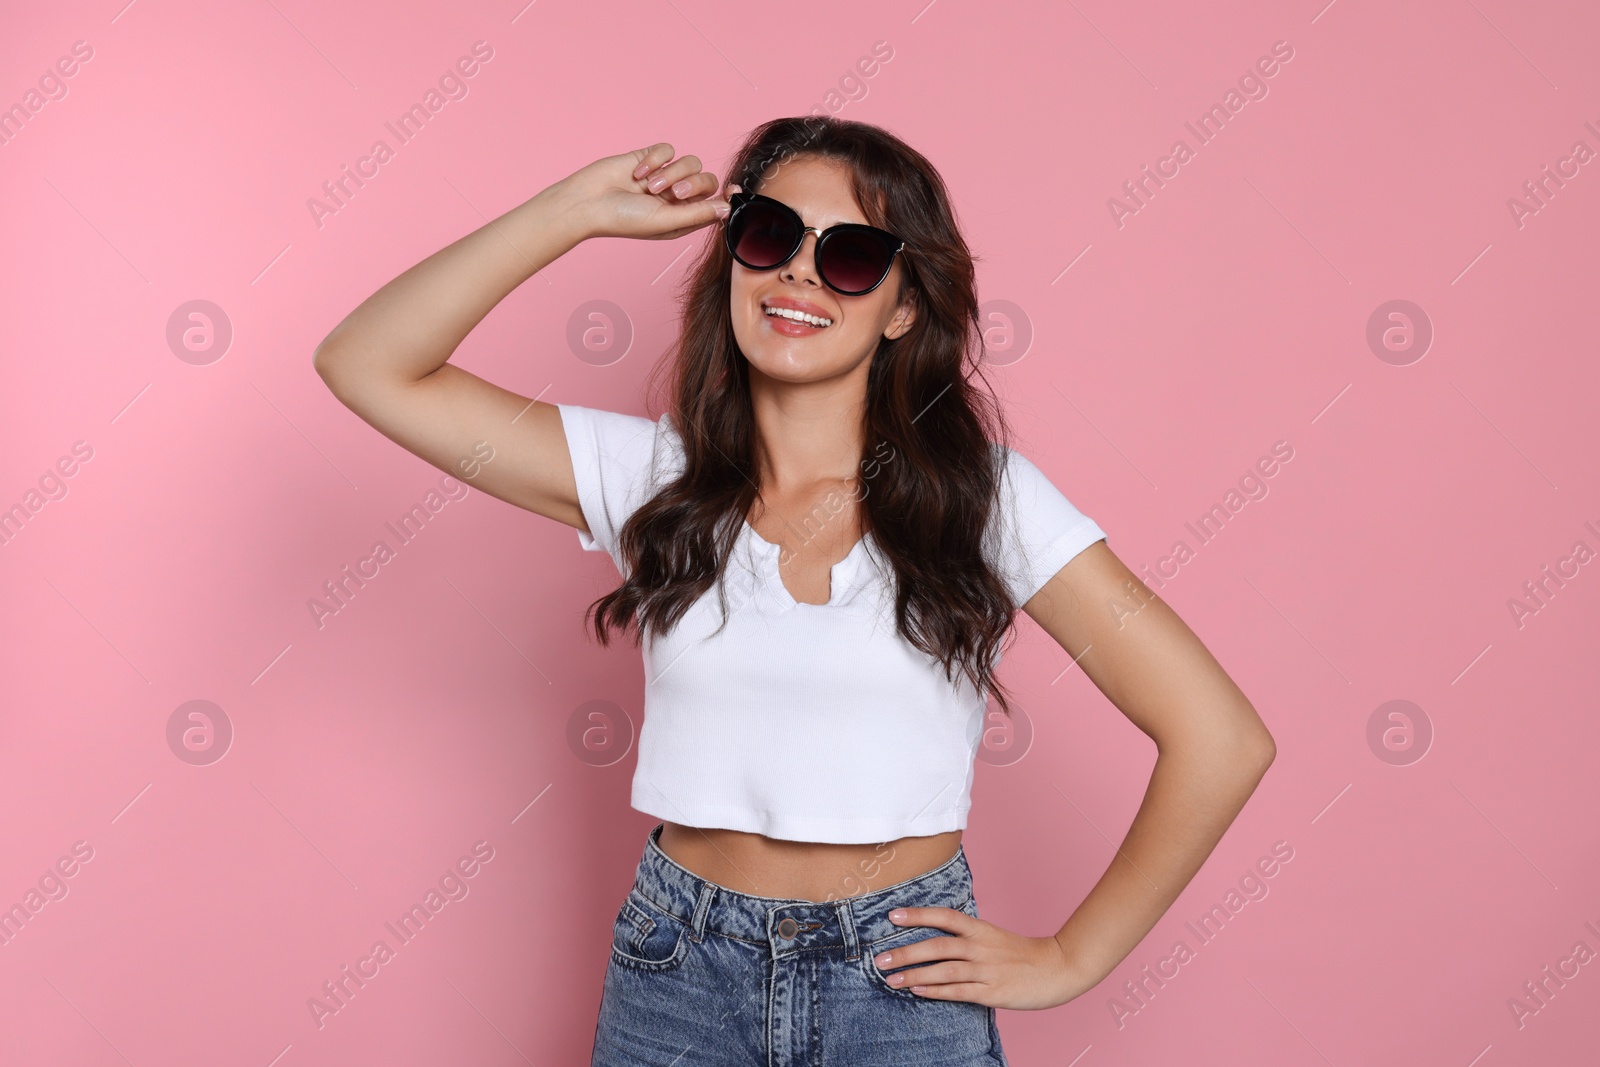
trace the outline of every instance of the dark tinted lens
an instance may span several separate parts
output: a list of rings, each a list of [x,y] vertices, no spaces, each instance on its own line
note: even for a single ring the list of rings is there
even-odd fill
[[[853,293],[865,291],[879,283],[888,269],[893,251],[881,240],[868,233],[847,230],[830,235],[822,251],[820,267],[828,283],[841,291]]]
[[[730,228],[730,246],[737,257],[752,268],[763,269],[778,266],[786,260],[795,246],[799,229],[796,219],[786,212],[767,204],[757,201],[745,205]]]

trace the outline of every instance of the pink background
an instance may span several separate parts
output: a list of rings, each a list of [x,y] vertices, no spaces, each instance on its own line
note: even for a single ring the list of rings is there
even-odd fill
[[[1031,455],[1138,570],[1191,547],[1159,588],[1239,683],[1275,734],[1279,757],[1248,806],[1172,910],[1102,985],[1059,1009],[999,1015],[1013,1064],[1576,1064],[1596,1055],[1600,972],[1565,961],[1579,942],[1600,951],[1595,756],[1600,568],[1589,562],[1519,623],[1509,605],[1546,566],[1600,546],[1600,476],[1593,439],[1595,246],[1600,237],[1600,162],[1590,161],[1520,224],[1508,203],[1581,142],[1600,150],[1596,17],[1591,5],[1510,3],[1141,5],[813,4],[799,8],[685,0],[664,4],[109,3],[14,12],[0,41],[0,106],[20,102],[80,39],[94,53],[0,150],[1,293],[0,508],[43,504],[0,547],[3,604],[0,905],[19,904],[80,841],[93,854],[0,950],[4,1064],[587,1063],[613,919],[654,820],[627,807],[633,752],[598,767],[567,739],[586,702],[608,701],[638,726],[643,681],[637,650],[588,642],[581,613],[617,580],[609,559],[580,551],[573,530],[473,491],[449,503],[320,629],[306,604],[445,479],[342,408],[311,369],[312,349],[349,310],[392,276],[593,159],[666,140],[717,173],[744,131],[767,118],[823,110],[884,125],[930,156],[948,181],[992,305],[994,379]],[[1053,933],[1102,873],[1141,799],[1155,751],[1030,619],[1004,668],[1035,733],[1024,756],[1001,734],[979,768],[967,843],[984,918],[1033,935]],[[456,363],[528,396],[644,414],[642,379],[676,328],[671,291],[704,231],[672,243],[590,241],[509,296],[461,346]],[[307,1005],[480,840],[493,854],[424,931],[319,1028]],[[408,145],[384,129],[480,40],[494,53]],[[189,700],[212,701],[234,733],[220,761],[185,763],[167,725]],[[1293,54],[1209,144],[1186,130],[1281,40]],[[1369,346],[1368,321],[1392,300],[1412,301],[1434,331],[1428,350]],[[307,204],[382,137],[396,155],[320,227]],[[227,351],[169,344],[168,321],[190,300],[213,301],[233,330]],[[568,324],[596,299],[617,304],[628,349],[574,349]],[[1195,153],[1142,207],[1122,189],[1182,138]],[[1195,956],[1142,1004],[1123,990],[1183,939]],[[1206,544],[1187,526],[1239,487],[1265,486]],[[1206,944],[1188,928],[1241,884],[1257,894]],[[1369,741],[1369,724],[1392,699],[1415,705],[1389,743]],[[1548,966],[1570,976],[1541,1006],[1523,988]],[[1294,453],[1269,479],[1245,477],[1282,440]],[[1278,841],[1293,857],[1259,882],[1246,876]],[[879,41],[893,57],[851,78]]]

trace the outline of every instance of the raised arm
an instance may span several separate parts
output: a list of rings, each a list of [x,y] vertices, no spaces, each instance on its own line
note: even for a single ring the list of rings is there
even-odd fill
[[[583,240],[603,235],[670,240],[717,219],[717,177],[701,171],[696,156],[672,160],[672,146],[666,143],[598,160],[406,270],[365,300],[332,330],[312,355],[314,368],[338,399],[379,432],[425,460],[493,496],[585,531],[570,457],[557,407],[500,387],[447,362],[466,335],[513,289]],[[669,184],[652,194],[647,183],[664,175]],[[690,183],[679,196],[671,188],[681,180]]]

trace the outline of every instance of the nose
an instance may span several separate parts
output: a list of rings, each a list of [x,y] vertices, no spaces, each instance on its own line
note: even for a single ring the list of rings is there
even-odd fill
[[[798,282],[802,279],[819,288],[822,282],[817,274],[815,256],[818,236],[815,230],[808,229],[803,238],[802,244],[791,259],[780,268],[779,274],[785,281]]]

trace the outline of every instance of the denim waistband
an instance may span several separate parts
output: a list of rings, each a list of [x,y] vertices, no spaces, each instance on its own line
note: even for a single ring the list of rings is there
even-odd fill
[[[689,927],[689,936],[698,943],[708,932],[770,947],[775,958],[833,947],[844,947],[847,958],[857,959],[863,947],[910,928],[888,920],[888,912],[898,907],[961,907],[972,899],[972,880],[962,845],[950,859],[933,870],[876,891],[826,902],[756,896],[735,891],[694,874],[665,855],[657,842],[665,823],[651,829],[633,888]]]

